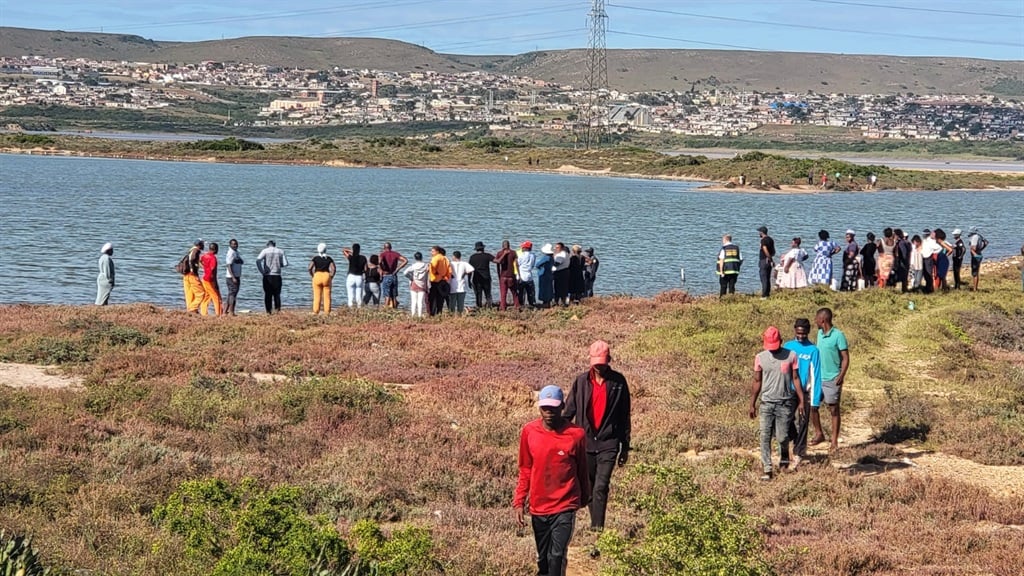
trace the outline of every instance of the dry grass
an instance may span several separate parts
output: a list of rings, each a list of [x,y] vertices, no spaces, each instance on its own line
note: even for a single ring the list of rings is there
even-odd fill
[[[448,574],[530,574],[533,539],[517,534],[509,514],[519,427],[535,415],[532,391],[551,381],[565,386],[585,364],[586,346],[597,337],[609,340],[634,392],[635,461],[689,467],[705,492],[740,499],[748,513],[764,518],[769,560],[780,574],[1017,574],[1024,532],[1009,526],[1024,524],[1024,494],[1001,499],[969,483],[927,476],[900,462],[900,447],[872,443],[845,451],[842,469],[821,457],[767,485],[755,482],[756,425],[745,414],[750,367],[764,325],[775,324],[786,333],[793,319],[830,304],[854,349],[847,409],[881,411],[882,385],[894,386],[911,399],[928,394],[926,447],[992,463],[1020,464],[1024,433],[1019,352],[974,334],[975,327],[1011,329],[1019,315],[1019,280],[1005,271],[1000,279],[985,278],[990,291],[918,298],[918,311],[907,311],[904,297],[886,292],[846,294],[818,291],[780,294],[767,302],[742,296],[724,304],[670,293],[652,299],[602,298],[574,310],[416,321],[385,313],[342,314],[326,319],[301,314],[205,319],[144,305],[95,308],[12,306],[0,313],[0,360],[59,358],[65,370],[85,377],[86,391],[0,389],[0,526],[34,534],[45,558],[54,565],[115,575],[205,574],[210,568],[189,563],[180,540],[156,528],[149,515],[183,480],[216,477],[233,483],[250,476],[269,486],[284,483],[302,486],[308,511],[328,515],[343,531],[362,518],[430,527]],[[610,524],[628,533],[640,533],[645,519],[616,503],[614,480]],[[251,376],[257,372],[286,375],[271,382]],[[962,348],[952,356],[935,353],[955,343]]]

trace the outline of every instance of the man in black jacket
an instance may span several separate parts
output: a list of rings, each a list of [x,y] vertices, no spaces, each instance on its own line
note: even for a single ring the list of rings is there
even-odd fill
[[[610,367],[611,356],[608,343],[599,339],[591,345],[589,351],[590,369],[577,377],[572,385],[565,403],[563,416],[583,428],[586,433],[590,483],[592,487],[592,498],[589,506],[592,529],[603,530],[611,475],[615,465],[623,466],[628,461],[631,432],[631,401],[628,385],[623,375]]]

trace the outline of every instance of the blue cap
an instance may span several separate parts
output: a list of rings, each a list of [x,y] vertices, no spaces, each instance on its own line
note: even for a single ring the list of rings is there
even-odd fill
[[[564,395],[562,389],[556,385],[547,385],[540,390],[539,397],[538,406],[543,407],[561,407],[564,402]]]

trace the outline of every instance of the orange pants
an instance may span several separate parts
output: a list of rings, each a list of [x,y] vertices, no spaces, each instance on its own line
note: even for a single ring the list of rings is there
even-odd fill
[[[320,311],[322,302],[325,314],[330,314],[331,310],[331,299],[332,279],[330,273],[326,271],[319,271],[314,273],[312,281],[313,291],[313,313],[317,315]]]
[[[199,311],[201,315],[208,315],[208,306],[212,303],[214,307],[214,311],[216,316],[222,315],[222,301],[217,280],[211,281],[202,280],[202,286],[204,291],[204,295],[200,303]]]
[[[205,293],[202,283],[197,275],[193,274],[188,274],[183,276],[183,284],[186,307],[188,312],[198,312]]]

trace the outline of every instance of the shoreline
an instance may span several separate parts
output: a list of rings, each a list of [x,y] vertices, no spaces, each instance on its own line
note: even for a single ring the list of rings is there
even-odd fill
[[[14,154],[32,156],[69,157],[174,162],[212,163],[247,165],[312,166],[335,168],[361,168],[460,171],[602,177],[683,182],[707,183],[694,189],[705,192],[789,195],[800,194],[855,193],[892,191],[905,192],[960,191],[972,192],[979,191],[1014,192],[1024,191],[1024,186],[947,188],[939,189],[913,188],[884,188],[849,190],[823,189],[813,185],[796,184],[767,188],[746,186],[740,187],[729,181],[714,180],[690,176],[614,172],[610,168],[598,169],[586,169],[570,164],[563,164],[553,169],[523,169],[514,167],[486,166],[433,165],[429,166],[409,165],[382,165],[350,162],[345,160],[325,160],[285,159],[267,160],[240,158],[227,158],[215,156],[197,157],[146,154],[142,153],[88,152],[64,149],[24,148],[0,148],[0,154]]]

